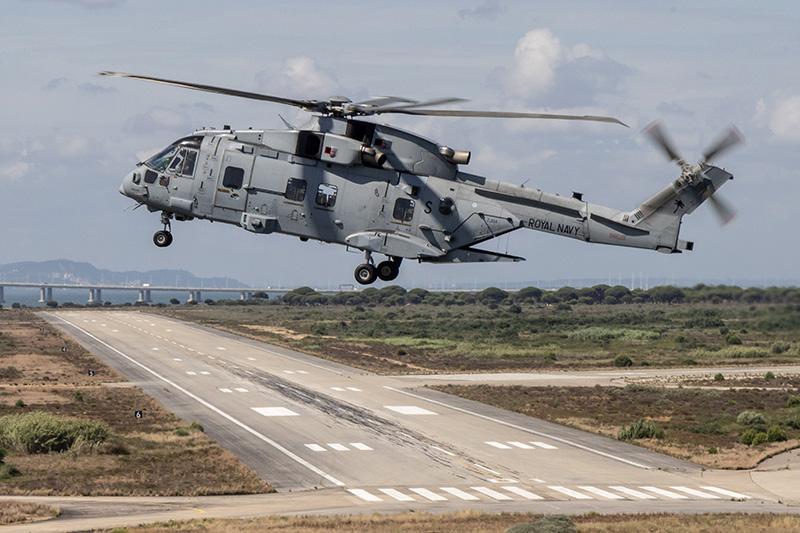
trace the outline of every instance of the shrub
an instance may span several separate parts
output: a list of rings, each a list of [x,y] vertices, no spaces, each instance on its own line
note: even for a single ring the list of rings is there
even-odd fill
[[[7,367],[0,367],[0,379],[17,379],[22,376],[22,372],[14,366],[9,366]]]
[[[77,389],[74,393],[74,397],[77,402],[83,402],[85,398],[82,392],[78,390]]]
[[[792,429],[800,429],[800,413],[792,414],[787,417],[784,421],[784,425]]]
[[[62,452],[72,448],[94,447],[105,441],[109,434],[109,430],[105,423],[64,418],[44,412],[32,412],[21,414],[14,414],[0,417],[0,445],[19,452],[34,453]]]
[[[170,304],[174,305],[178,305],[180,304],[180,300],[174,297],[169,300]]]
[[[739,413],[736,419],[737,423],[744,426],[763,426],[766,424],[766,420],[763,414],[756,411],[746,410]]]
[[[629,356],[625,355],[617,355],[613,360],[613,365],[616,367],[629,367],[633,365],[633,360]]]
[[[724,375],[721,373],[716,373],[714,377],[714,381],[724,381]]]
[[[755,446],[762,443],[767,442],[768,437],[766,432],[757,430],[752,428],[747,430],[741,435],[740,440],[741,443],[750,446]]]
[[[778,442],[787,441],[788,437],[785,431],[781,427],[777,425],[773,425],[768,429],[766,433],[768,442]]]
[[[770,381],[775,379],[775,374],[771,371],[769,371],[765,374],[764,379]]]
[[[519,524],[512,526],[506,529],[506,533],[577,533],[577,529],[575,525],[569,517],[561,515],[555,515],[553,516],[547,516],[540,519],[535,522]]]
[[[727,344],[732,345],[740,345],[743,343],[742,342],[741,338],[734,334],[729,334],[726,338],[726,340]]]
[[[196,432],[204,432],[204,428],[200,423],[196,422],[192,422],[189,427],[189,430]]]
[[[10,464],[4,463],[0,463],[0,480],[6,480],[16,476],[20,475],[20,471],[14,466]]]
[[[26,403],[21,399],[19,399],[15,402],[15,406],[19,408],[23,408],[26,407]]]
[[[174,430],[175,435],[183,437],[187,436],[191,433],[185,428],[178,428]]]
[[[796,395],[790,395],[786,402],[786,407],[795,407],[800,406],[800,396]]]
[[[790,348],[790,344],[783,342],[776,342],[771,345],[770,349],[771,353],[778,355],[787,352]]]
[[[618,440],[630,440],[646,438],[653,438],[660,439],[664,437],[664,431],[656,424],[652,421],[640,419],[628,426],[623,426],[618,433]]]

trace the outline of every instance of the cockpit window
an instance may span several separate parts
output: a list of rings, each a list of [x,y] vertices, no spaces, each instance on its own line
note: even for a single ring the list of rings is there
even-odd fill
[[[163,172],[167,167],[173,156],[178,149],[178,146],[172,145],[163,150],[145,161],[145,165],[159,172]]]
[[[180,173],[183,176],[188,177],[192,177],[194,172],[197,157],[198,153],[193,150],[186,150],[186,154],[183,163],[183,167]]]

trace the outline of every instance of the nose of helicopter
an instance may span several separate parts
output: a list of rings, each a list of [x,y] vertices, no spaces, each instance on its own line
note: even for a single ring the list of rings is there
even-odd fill
[[[136,171],[131,171],[124,177],[119,187],[119,191],[122,195],[130,197],[134,197],[133,191],[134,183],[134,178],[136,175]]]

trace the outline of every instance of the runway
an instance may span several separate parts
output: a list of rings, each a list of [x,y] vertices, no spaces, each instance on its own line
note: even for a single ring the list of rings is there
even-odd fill
[[[320,490],[327,509],[373,510],[485,508],[537,512],[626,512],[699,512],[708,510],[745,511],[786,510],[774,488],[757,485],[746,472],[712,471],[635,446],[414,386],[411,379],[376,375],[310,356],[200,326],[135,311],[80,310],[45,313],[45,319],[76,339],[184,420],[201,422],[208,434],[283,493]]]

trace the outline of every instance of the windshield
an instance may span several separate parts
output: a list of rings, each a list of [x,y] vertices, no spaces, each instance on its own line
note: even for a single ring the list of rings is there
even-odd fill
[[[180,147],[185,147],[199,149],[202,141],[202,136],[191,136],[179,139],[166,148],[155,155],[144,161],[145,165],[159,172],[165,171],[173,157]]]
[[[164,171],[175,153],[178,149],[178,145],[172,145],[163,150],[145,161],[145,165],[159,172]]]

